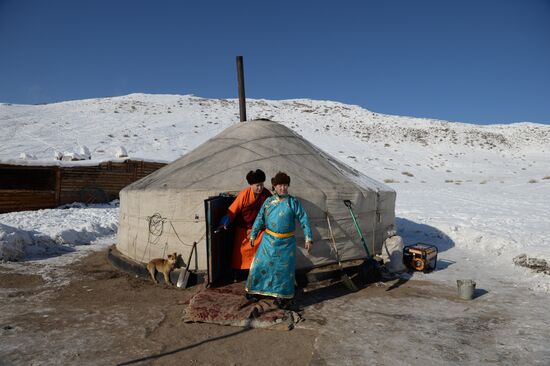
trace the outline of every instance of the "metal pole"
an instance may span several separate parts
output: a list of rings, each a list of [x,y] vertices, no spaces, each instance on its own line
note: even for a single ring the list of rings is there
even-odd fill
[[[244,76],[243,60],[243,56],[237,56],[236,58],[238,78],[238,85],[239,103],[240,117],[240,121],[243,122],[247,120],[246,113],[246,99],[245,95]]]

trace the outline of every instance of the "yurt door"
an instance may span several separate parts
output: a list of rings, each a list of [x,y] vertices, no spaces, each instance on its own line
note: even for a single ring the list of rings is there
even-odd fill
[[[233,234],[231,229],[227,230],[218,230],[220,219],[225,215],[230,204],[234,201],[235,197],[219,196],[205,200],[206,236],[207,259],[208,285],[214,285],[223,283],[231,278],[231,268],[232,242]]]

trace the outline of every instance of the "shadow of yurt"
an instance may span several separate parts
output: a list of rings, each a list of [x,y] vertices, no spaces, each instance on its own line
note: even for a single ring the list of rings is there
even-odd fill
[[[411,245],[420,242],[428,243],[436,246],[440,253],[453,248],[455,245],[454,241],[446,234],[437,228],[432,226],[400,217],[396,217],[396,226],[398,233],[403,239],[405,245]]]
[[[396,220],[396,225],[398,233],[402,238],[405,246],[410,246],[418,243],[432,245],[436,247],[438,252],[435,268],[436,271],[444,270],[456,262],[441,257],[440,254],[454,247],[455,243],[449,236],[437,228],[429,225],[398,217]]]
[[[215,273],[224,273],[216,268],[220,263],[220,256],[212,232],[217,223],[216,217],[228,207],[233,196],[247,185],[245,177],[250,170],[261,169],[266,173],[267,181],[281,170],[291,177],[289,192],[301,201],[309,217],[315,245],[309,253],[304,248],[304,237],[300,229],[297,233],[296,273],[308,274],[337,262],[334,245],[342,262],[365,259],[366,254],[344,200],[350,200],[362,232],[374,253],[379,253],[388,231],[395,223],[395,191],[386,185],[368,177],[324,152],[287,127],[272,121],[250,121],[236,124],[228,128],[179,159],[123,189],[120,193],[120,223],[115,251],[119,260],[145,265],[151,258],[165,258],[168,253],[177,252],[186,261],[193,243],[197,243],[197,250],[189,268],[196,274],[205,274],[208,282]],[[215,209],[220,211],[214,214],[205,202],[216,202]]]

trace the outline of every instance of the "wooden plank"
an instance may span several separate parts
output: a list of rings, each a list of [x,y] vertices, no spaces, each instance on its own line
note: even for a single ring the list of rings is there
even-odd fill
[[[47,208],[55,207],[55,191],[38,191],[16,190],[0,190],[0,213]]]
[[[56,167],[56,171],[55,178],[56,179],[55,186],[55,198],[56,206],[59,206],[60,204],[60,200],[61,180],[61,171],[60,167]]]

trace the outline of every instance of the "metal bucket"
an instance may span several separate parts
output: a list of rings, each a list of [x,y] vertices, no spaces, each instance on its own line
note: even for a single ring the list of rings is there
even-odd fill
[[[466,300],[470,300],[474,298],[475,287],[476,285],[475,281],[471,280],[457,280],[458,294],[459,298]]]

